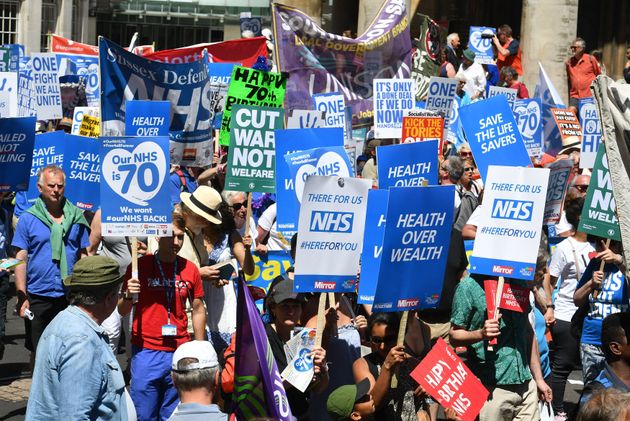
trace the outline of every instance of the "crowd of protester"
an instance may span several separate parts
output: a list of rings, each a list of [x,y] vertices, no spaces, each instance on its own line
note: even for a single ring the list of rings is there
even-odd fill
[[[277,228],[275,195],[254,193],[254,214],[248,222],[248,193],[224,190],[226,149],[220,149],[210,169],[171,167],[172,236],[137,238],[106,236],[101,230],[101,213],[82,212],[65,198],[66,176],[62,168],[48,165],[38,173],[39,200],[26,209],[19,192],[13,200],[18,205],[0,209],[0,257],[12,254],[26,263],[15,267],[16,311],[25,321],[26,347],[32,354],[33,378],[26,419],[119,419],[160,420],[227,419],[239,392],[234,390],[234,356],[237,300],[233,273],[221,269],[227,264],[249,276],[256,269],[252,254],[280,250],[295,252],[296,238],[286,239]],[[284,382],[292,414],[302,420],[437,420],[439,405],[409,375],[440,337],[465,357],[466,364],[491,393],[479,416],[480,420],[537,420],[550,404],[556,420],[626,420],[630,418],[630,319],[625,254],[619,242],[610,243],[577,230],[590,177],[588,169],[579,169],[579,147],[565,147],[554,159],[572,159],[574,163],[561,221],[544,229],[534,281],[520,283],[532,290],[528,312],[503,311],[500,319],[488,319],[483,277],[468,273],[464,241],[475,238],[479,210],[483,202],[483,185],[468,144],[446,146],[440,164],[440,183],[456,185],[456,209],[441,300],[435,309],[410,312],[403,345],[397,344],[401,314],[393,312],[373,312],[369,305],[358,305],[356,294],[335,294],[336,305],[327,310],[322,346],[311,350],[315,373],[305,393]],[[480,66],[469,48],[460,53],[458,34],[448,35],[440,74],[460,80],[459,94],[466,103],[482,100],[492,77],[517,91],[519,99],[529,97],[528,89],[518,79],[523,74],[520,47],[508,25],[502,25],[493,39],[497,64]],[[319,295],[295,293],[292,267],[269,284],[261,314],[270,348],[280,373],[288,365],[285,344],[300,330],[316,328]],[[584,41],[578,38],[571,45],[572,55],[566,63],[572,108],[579,97],[590,96],[589,85],[602,68],[594,55],[586,54]],[[356,159],[360,176],[377,182],[376,147],[387,147],[369,131],[364,154]],[[565,386],[570,372],[582,369],[584,386],[577,413],[565,406]],[[6,312],[9,272],[0,273],[1,311]],[[120,367],[115,355],[126,353],[126,367]],[[487,351],[487,341],[498,339],[494,351]],[[136,251],[139,256],[137,270],[130,264]],[[453,411],[446,410],[447,419],[459,419]],[[551,238],[562,239],[550,252]]]

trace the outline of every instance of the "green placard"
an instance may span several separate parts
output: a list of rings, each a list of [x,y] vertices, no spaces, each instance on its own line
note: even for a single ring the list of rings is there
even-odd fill
[[[286,89],[287,75],[278,73],[266,72],[254,69],[239,66],[235,66],[230,81],[226,98],[225,107],[222,118],[219,141],[221,145],[228,146],[230,143],[230,126],[232,110],[233,106],[237,104],[265,107],[271,107],[282,108]]]
[[[284,115],[284,110],[278,108],[250,106],[237,104],[232,107],[232,127],[230,133],[230,138],[225,185],[225,189],[246,192],[275,192],[276,173],[275,158],[275,129],[283,129]]]
[[[616,214],[616,206],[612,188],[611,174],[608,169],[608,164],[603,143],[598,149],[584,205],[578,227],[579,231],[609,239],[621,241],[620,231],[618,221]]]

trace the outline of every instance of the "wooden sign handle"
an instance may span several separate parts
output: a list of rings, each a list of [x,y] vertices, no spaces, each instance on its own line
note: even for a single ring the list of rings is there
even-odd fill
[[[500,316],[500,303],[504,286],[504,277],[500,276],[498,280],[496,293],[495,298],[495,310],[493,320],[498,320]],[[492,351],[494,350],[493,345],[488,345],[487,349],[488,351]]]

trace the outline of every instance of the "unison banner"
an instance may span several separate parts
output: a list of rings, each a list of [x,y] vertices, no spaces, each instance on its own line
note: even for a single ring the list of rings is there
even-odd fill
[[[123,136],[125,128],[125,116],[126,102],[130,100],[167,100],[171,102],[170,141],[169,149],[172,163],[189,166],[204,166],[210,164],[212,157],[212,122],[214,110],[210,101],[211,84],[209,80],[207,59],[187,64],[165,64],[149,60],[135,55],[103,37],[99,37],[99,55],[102,81],[101,114],[103,129],[103,136]]]
[[[386,0],[372,23],[363,34],[355,39],[351,39],[327,32],[317,25],[309,16],[294,8],[276,3],[272,3],[275,43],[279,70],[290,73],[285,104],[288,109],[312,109],[312,95],[319,93],[339,92],[344,95],[346,105],[353,109],[353,124],[368,123],[373,116],[372,85],[374,79],[410,78],[411,41],[409,34],[409,20],[405,8],[405,3],[398,0]]]

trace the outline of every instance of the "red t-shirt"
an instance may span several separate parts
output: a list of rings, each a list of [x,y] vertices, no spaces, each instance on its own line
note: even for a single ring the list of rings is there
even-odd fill
[[[191,340],[187,331],[188,319],[185,310],[186,301],[204,297],[203,288],[198,268],[191,262],[181,257],[177,258],[177,272],[175,289],[172,285],[174,265],[170,263],[161,263],[164,275],[168,280],[169,290],[173,291],[170,306],[170,323],[176,326],[177,334],[173,336],[162,337],[162,327],[168,323],[167,300],[167,290],[157,262],[157,255],[146,255],[139,259],[138,266],[140,285],[140,291],[137,304],[135,306],[131,341],[134,345],[145,348],[164,351],[175,351],[179,345]],[[129,279],[131,275],[131,265],[127,271],[125,279]],[[127,288],[126,280],[123,285],[123,291]]]

